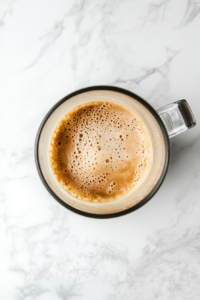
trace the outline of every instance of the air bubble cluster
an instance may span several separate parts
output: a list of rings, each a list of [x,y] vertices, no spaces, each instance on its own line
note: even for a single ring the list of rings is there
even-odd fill
[[[58,181],[67,192],[80,199],[88,201],[101,202],[112,201],[127,193],[135,186],[142,176],[149,161],[150,155],[150,145],[143,125],[133,112],[123,106],[108,102],[91,102],[77,107],[64,116],[57,125],[51,139],[50,156],[50,161],[53,172]]]

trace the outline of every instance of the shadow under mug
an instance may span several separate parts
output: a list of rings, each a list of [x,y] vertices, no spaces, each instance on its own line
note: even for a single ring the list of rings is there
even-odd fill
[[[72,211],[85,216],[99,218],[107,218],[119,216],[134,211],[149,201],[158,190],[162,183],[166,175],[169,163],[170,155],[170,149],[169,138],[170,138],[195,126],[196,122],[193,114],[186,100],[180,100],[162,107],[156,111],[144,100],[132,92],[117,87],[105,86],[93,86],[73,92],[61,100],[47,113],[40,126],[36,137],[35,148],[35,160],[37,169],[40,177],[44,185],[53,197],[64,206]],[[134,193],[130,194],[121,199],[106,203],[90,203],[74,198],[66,192],[59,184],[54,176],[50,166],[49,155],[49,150],[50,140],[56,126],[59,121],[68,111],[81,104],[92,101],[103,101],[108,101],[117,103],[127,107],[135,111],[146,125],[151,137],[153,148],[153,161],[151,169],[147,177]]]

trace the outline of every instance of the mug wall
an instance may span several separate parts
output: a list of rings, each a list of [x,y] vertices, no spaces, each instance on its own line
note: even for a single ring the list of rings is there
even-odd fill
[[[40,135],[38,147],[38,157],[41,173],[46,185],[52,191],[53,195],[72,207],[80,211],[92,214],[101,215],[114,214],[124,211],[137,205],[144,200],[147,201],[155,192],[158,188],[166,171],[166,166],[168,163],[168,156],[166,140],[163,134],[163,131],[158,121],[143,101],[139,102],[136,95],[134,98],[129,95],[119,92],[111,90],[98,90],[94,89],[86,92],[79,93],[68,99],[63,99],[60,104],[52,110],[45,122]],[[112,202],[104,203],[91,203],[74,198],[65,191],[59,184],[54,176],[50,166],[49,153],[50,140],[56,126],[60,119],[69,111],[78,105],[88,102],[93,102],[96,101],[107,101],[126,106],[135,112],[146,126],[151,140],[153,151],[152,163],[148,167],[146,174],[138,185],[136,190],[133,189],[128,195]]]

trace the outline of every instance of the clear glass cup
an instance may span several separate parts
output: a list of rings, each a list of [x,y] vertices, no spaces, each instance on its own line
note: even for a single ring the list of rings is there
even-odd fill
[[[193,114],[186,100],[180,100],[165,106],[157,110],[157,111],[148,103],[137,95],[129,91],[117,87],[103,86],[95,86],[79,90],[67,96],[61,100],[47,113],[40,126],[36,137],[35,146],[35,160],[37,169],[40,177],[44,185],[54,198],[67,208],[75,212],[89,217],[104,218],[116,217],[136,210],[150,200],[160,187],[167,173],[170,157],[170,149],[169,138],[181,133],[195,126],[196,122]],[[92,101],[100,101],[104,100],[117,103],[132,109],[142,120],[145,124],[149,132],[151,138],[153,149],[153,162],[148,175],[135,192],[130,193],[124,197],[108,203],[90,203],[74,198],[65,191],[59,184],[54,176],[50,166],[49,153],[50,140],[56,126],[60,119],[70,110],[80,104]]]

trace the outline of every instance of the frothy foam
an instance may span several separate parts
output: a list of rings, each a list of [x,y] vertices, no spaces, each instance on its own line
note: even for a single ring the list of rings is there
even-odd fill
[[[73,196],[80,199],[93,202],[105,202],[114,200],[125,195],[138,185],[144,175],[147,166],[151,161],[151,148],[148,133],[144,125],[136,115],[126,107],[114,103],[106,102],[92,102],[80,105],[64,116],[57,125],[51,139],[50,158],[51,167],[55,177],[64,189]]]

